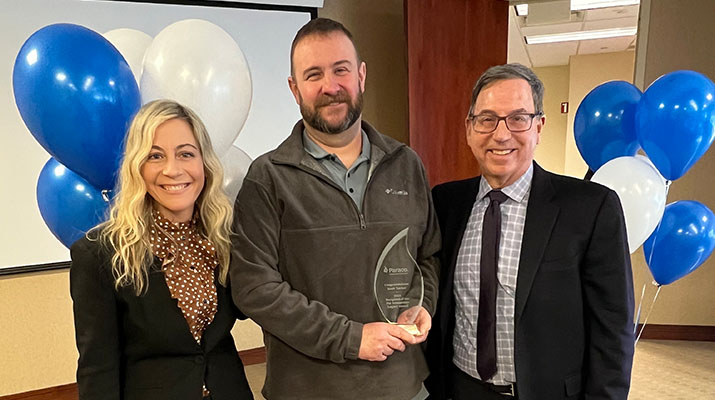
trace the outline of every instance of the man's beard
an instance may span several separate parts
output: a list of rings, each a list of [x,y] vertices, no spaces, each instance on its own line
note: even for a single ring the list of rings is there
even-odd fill
[[[363,97],[362,92],[358,91],[357,97],[355,103],[352,102],[350,97],[343,89],[333,96],[329,95],[322,95],[316,102],[313,109],[308,108],[304,103],[301,95],[300,100],[300,111],[305,122],[310,126],[322,132],[330,134],[338,134],[343,132],[353,125],[361,115],[363,103]],[[319,111],[321,107],[328,105],[337,102],[348,104],[348,109],[345,118],[337,123],[332,124],[322,118]]]

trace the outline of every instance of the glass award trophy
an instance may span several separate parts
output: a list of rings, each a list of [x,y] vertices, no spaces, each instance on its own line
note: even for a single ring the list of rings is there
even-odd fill
[[[383,250],[377,262],[374,279],[374,294],[379,309],[384,319],[389,323],[397,325],[414,335],[421,335],[420,331],[414,323],[422,305],[424,290],[423,277],[420,269],[408,249],[407,241],[408,227],[394,236],[387,244]]]

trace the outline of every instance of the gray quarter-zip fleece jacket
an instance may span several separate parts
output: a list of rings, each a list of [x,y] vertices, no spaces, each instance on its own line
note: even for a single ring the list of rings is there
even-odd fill
[[[278,148],[260,157],[251,165],[237,198],[230,276],[234,300],[241,310],[263,328],[267,355],[267,372],[263,395],[268,399],[408,399],[417,394],[428,372],[421,346],[408,346],[404,353],[396,352],[383,362],[371,362],[357,359],[364,323],[383,321],[373,293],[375,267],[382,250],[393,236],[408,226],[408,245],[423,274],[425,291],[423,305],[432,315],[437,299],[439,269],[436,255],[440,246],[440,237],[424,167],[416,154],[407,146],[381,134],[363,120],[362,127],[371,142],[370,171],[361,213],[348,195],[326,176],[317,162],[303,150],[302,135],[304,125],[300,120],[291,134]]]

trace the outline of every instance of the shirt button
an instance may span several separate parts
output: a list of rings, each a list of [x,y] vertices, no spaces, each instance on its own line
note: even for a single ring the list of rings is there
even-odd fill
[[[204,362],[205,361],[203,356],[199,355],[194,358],[194,362],[197,364],[203,364]]]
[[[350,193],[353,193],[354,191],[353,187],[352,189],[351,187],[349,190]]]

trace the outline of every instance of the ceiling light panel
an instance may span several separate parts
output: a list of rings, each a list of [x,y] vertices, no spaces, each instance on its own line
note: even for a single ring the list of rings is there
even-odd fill
[[[535,44],[552,43],[570,41],[596,39],[600,39],[635,35],[637,31],[637,27],[630,27],[626,28],[620,28],[571,32],[554,34],[536,35],[525,36],[526,44],[532,45]]]
[[[571,0],[571,10],[576,11],[582,10],[602,8],[611,7],[626,6],[635,5],[639,4],[640,0]]]
[[[571,0],[571,10],[576,11],[611,7],[615,7],[636,5],[640,4],[640,0]],[[528,4],[520,4],[515,6],[517,16],[524,16],[528,15]]]

